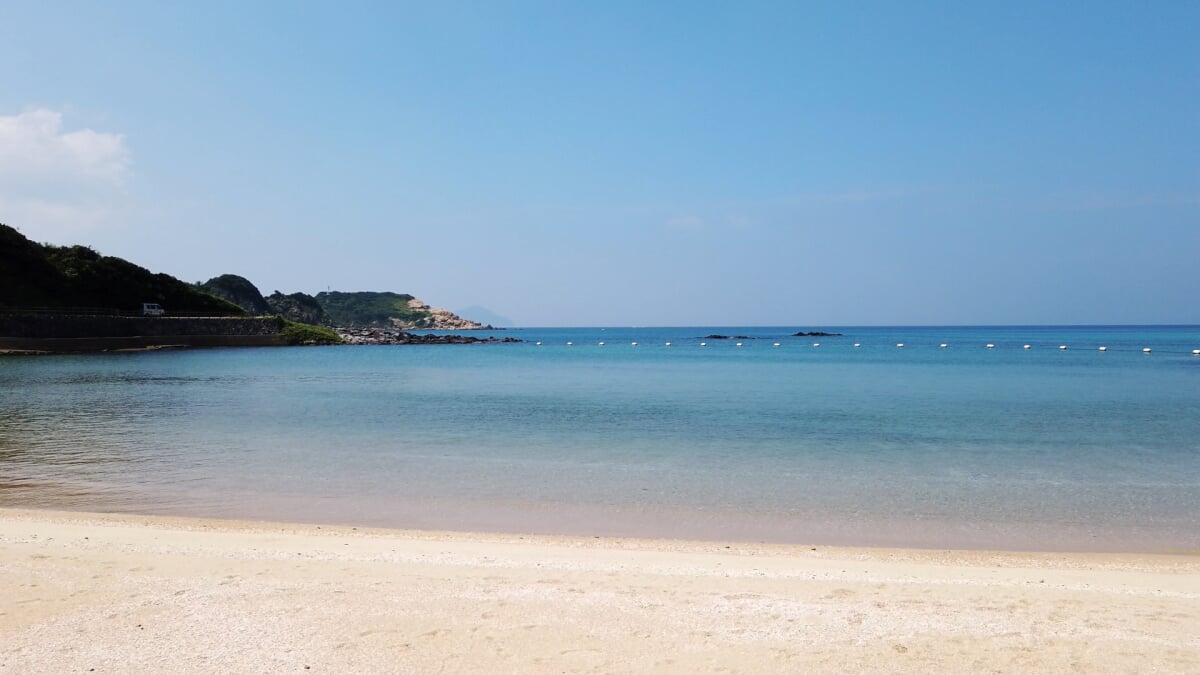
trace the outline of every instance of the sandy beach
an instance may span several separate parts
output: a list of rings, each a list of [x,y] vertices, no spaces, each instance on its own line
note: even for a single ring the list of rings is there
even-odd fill
[[[0,519],[0,673],[267,672],[777,672],[1197,672],[1200,660],[1200,558],[1186,555],[1054,554],[840,548],[430,532],[4,509]]]

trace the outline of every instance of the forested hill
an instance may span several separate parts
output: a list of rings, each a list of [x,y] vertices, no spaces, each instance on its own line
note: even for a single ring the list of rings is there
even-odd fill
[[[200,290],[238,305],[252,315],[263,315],[279,313],[273,310],[271,306],[254,284],[244,277],[232,274],[224,274],[197,285]],[[320,323],[315,321],[306,321],[306,323]]]
[[[32,242],[14,228],[0,223],[0,308],[89,308],[139,311],[143,302],[158,303],[170,313],[211,313],[215,315],[243,315],[244,311],[239,306],[208,294],[167,274],[157,274],[120,258],[102,255],[85,246],[63,247]]]

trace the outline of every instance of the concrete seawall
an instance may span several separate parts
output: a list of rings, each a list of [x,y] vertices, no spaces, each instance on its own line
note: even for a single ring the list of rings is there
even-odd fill
[[[230,346],[274,346],[284,344],[278,321],[272,318],[232,318],[68,316],[46,315],[30,316],[0,315],[0,350],[68,352],[142,348],[167,345],[197,347]]]

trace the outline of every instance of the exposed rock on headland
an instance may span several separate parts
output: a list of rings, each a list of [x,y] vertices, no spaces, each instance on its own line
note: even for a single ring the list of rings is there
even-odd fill
[[[407,302],[408,309],[425,313],[425,317],[409,324],[393,319],[393,323],[400,328],[422,328],[432,330],[475,330],[484,328],[483,324],[463,318],[444,308],[436,308],[432,307],[420,299],[414,298]]]

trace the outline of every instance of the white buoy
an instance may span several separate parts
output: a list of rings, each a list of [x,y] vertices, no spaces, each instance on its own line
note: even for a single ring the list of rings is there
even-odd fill
[[[813,345],[811,346],[815,347],[813,348],[820,347],[820,343],[813,343]]]
[[[706,342],[701,342],[699,345],[699,346],[704,347],[708,346]]]
[[[948,348],[948,344],[946,343],[941,343],[939,346],[939,348],[943,349]]]
[[[986,346],[987,349],[993,349],[995,348],[995,344],[991,343],[988,343]]]
[[[1192,353],[1193,355],[1200,356],[1200,349],[1196,349],[1192,351]]]
[[[854,348],[858,348],[862,345],[859,343],[854,343],[853,346]]]
[[[537,346],[541,346],[542,344],[541,340],[540,341],[535,342],[536,347]]]
[[[743,345],[743,343],[739,342],[734,346],[738,347],[742,347]]]
[[[773,342],[773,347],[780,347],[782,343],[776,342],[774,344]]]
[[[1152,352],[1151,348],[1143,348],[1142,352],[1148,354]]]
[[[600,346],[605,346],[605,342],[603,341],[601,341],[597,344]]]
[[[573,346],[573,342],[571,341],[569,341],[565,344],[568,346]]]
[[[673,344],[670,342],[665,342],[664,346],[669,347]]]
[[[1026,344],[1023,346],[1023,349],[1028,350],[1030,350],[1032,345]]]
[[[636,341],[632,341],[634,342],[631,342],[631,346],[635,347],[639,344]]]
[[[902,348],[905,346],[904,343],[897,343],[896,347],[898,348]]]
[[[1102,352],[1106,352],[1107,351],[1107,347],[1105,346],[1100,346],[1098,349],[1098,351]]]
[[[1060,345],[1059,348],[1059,350],[1066,350],[1068,346],[1064,345]]]

